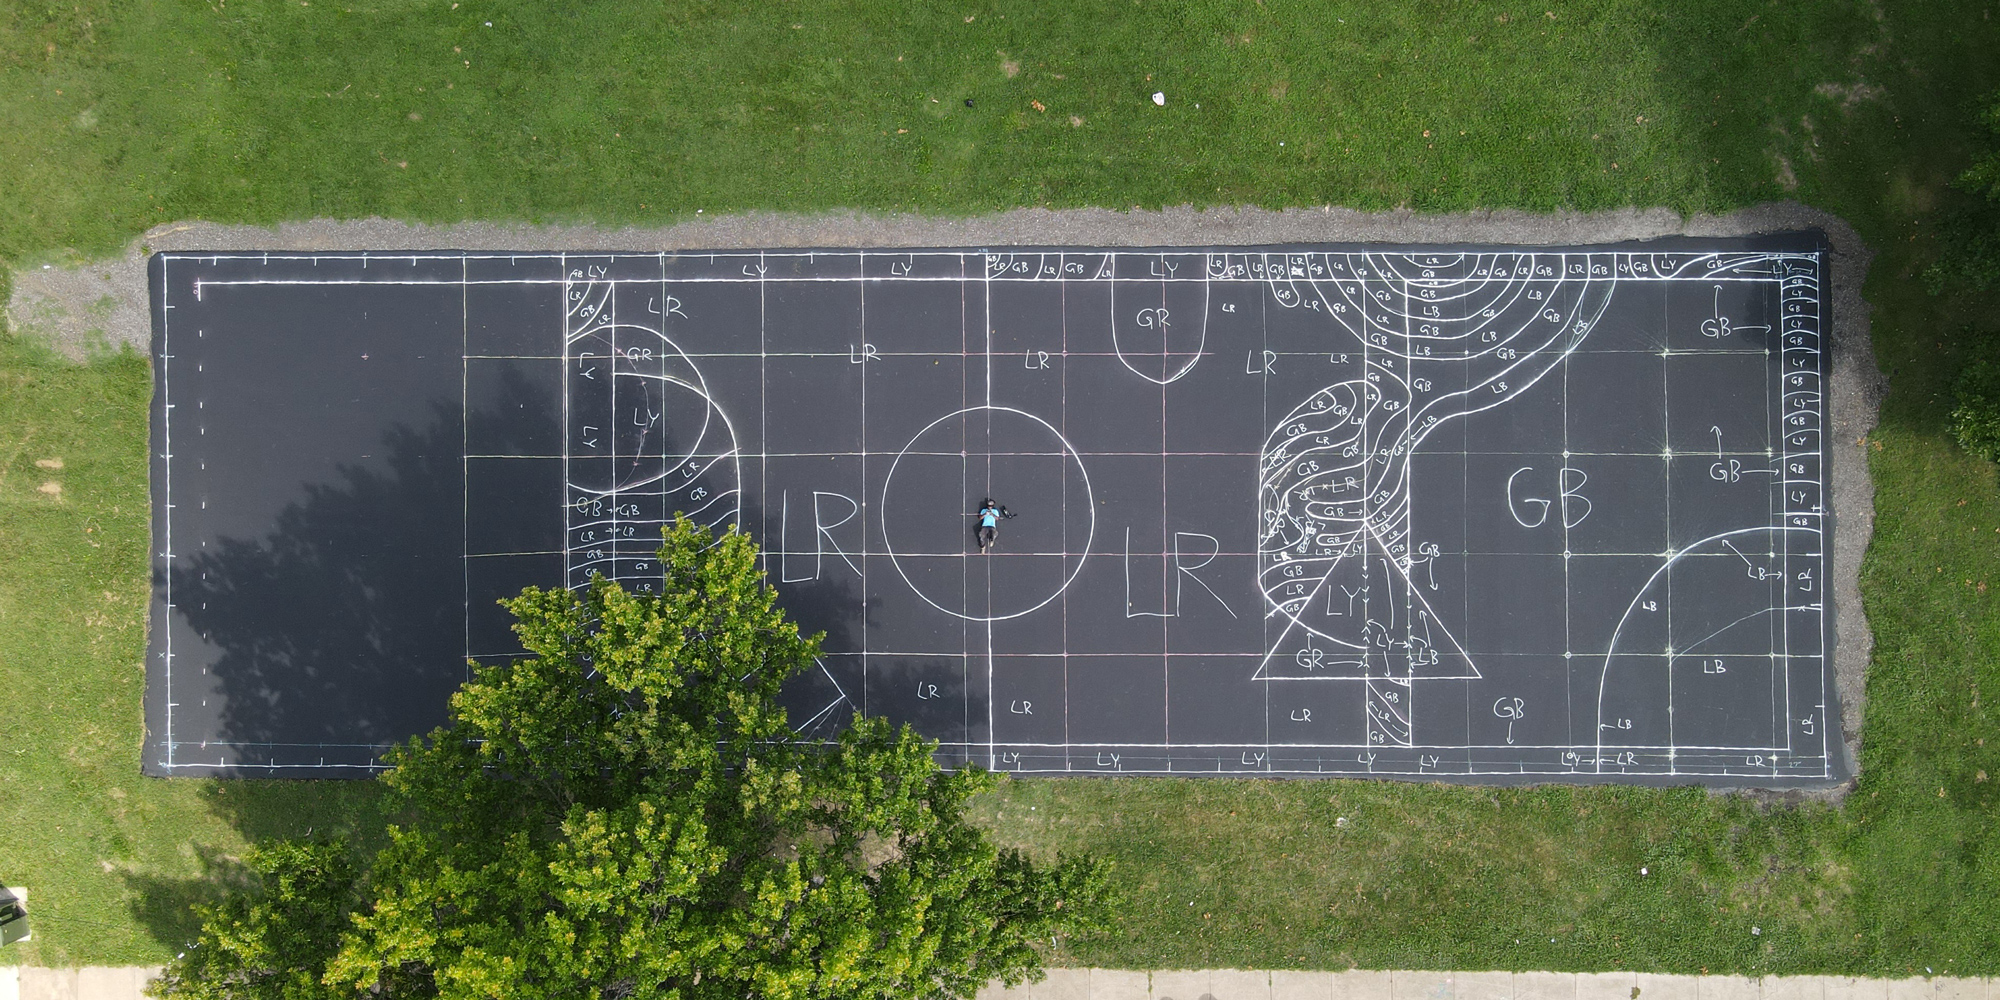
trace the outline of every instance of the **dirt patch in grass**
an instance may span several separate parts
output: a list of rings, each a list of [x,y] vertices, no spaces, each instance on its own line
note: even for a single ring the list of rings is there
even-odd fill
[[[34,338],[73,361],[82,362],[98,354],[127,346],[143,352],[151,339],[143,256],[130,252],[119,258],[77,266],[35,265],[14,274],[12,295],[5,311],[13,332]]]

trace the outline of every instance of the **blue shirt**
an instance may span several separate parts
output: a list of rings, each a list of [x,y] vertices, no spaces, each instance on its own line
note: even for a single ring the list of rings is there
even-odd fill
[[[997,527],[998,512],[996,509],[989,507],[982,509],[979,513],[982,527]]]

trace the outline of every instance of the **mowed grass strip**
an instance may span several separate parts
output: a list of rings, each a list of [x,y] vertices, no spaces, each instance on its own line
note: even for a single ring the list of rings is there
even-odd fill
[[[1972,352],[1991,349],[1995,300],[1923,293],[1913,277],[1945,247],[1931,233],[1972,144],[1977,101],[2000,81],[1991,4],[1445,3],[766,4],[762,5],[278,0],[0,7],[0,255],[13,267],[121,246],[158,222],[191,218],[258,223],[323,215],[651,223],[736,210],[977,212],[1022,206],[1317,205],[1418,209],[1667,207],[1713,211],[1789,196],[1848,217],[1879,252],[1869,284],[1877,349],[1893,384],[1882,427],[1866,444],[1880,513],[1863,585],[1876,636],[1862,785],[1844,806],[1769,803],[1687,790],[1465,788],[1370,782],[1095,780],[1010,782],[980,806],[1001,838],[1036,851],[1093,850],[1118,860],[1129,901],[1114,934],[1055,946],[1056,960],[1127,966],[1626,968],[1685,972],[1992,973],[2000,970],[2000,733],[1987,702],[2000,687],[2000,509],[1992,464],[1968,459],[1942,433],[1952,373]],[[231,856],[253,838],[368,829],[376,818],[369,784],[141,780],[137,775],[146,562],[146,362],[126,355],[71,366],[17,336],[0,341],[0,781],[0,881],[34,886],[38,939],[0,959],[51,964],[157,962],[187,938],[186,904],[228,877]]]
[[[1853,906],[1853,874],[1839,850],[1845,821],[1833,810],[1817,806],[1770,809],[1692,789],[1489,789],[1356,781],[1165,780],[1147,779],[1014,780],[990,804],[989,821],[1009,839],[1029,846],[1109,852],[1133,896],[1117,935],[1068,945],[1064,956],[1081,963],[1154,968],[1203,967],[1608,969],[1760,971],[1837,963],[1850,952],[1860,915]]]
[[[1331,2],[884,3],[529,3],[338,0],[117,4],[19,4],[0,18],[0,127],[15,140],[0,148],[0,173],[16,182],[0,213],[0,253],[14,260],[53,247],[111,248],[160,221],[194,218],[265,222],[319,215],[636,222],[746,209],[862,209],[974,212],[1021,205],[1342,204],[1358,207],[1585,209],[1638,204],[1707,210],[1783,194],[1815,156],[1798,115],[1840,116],[1842,97],[1814,93],[1821,82],[1845,86],[1887,57],[1854,58],[1885,31],[1862,4],[1744,10],[1733,4]]]

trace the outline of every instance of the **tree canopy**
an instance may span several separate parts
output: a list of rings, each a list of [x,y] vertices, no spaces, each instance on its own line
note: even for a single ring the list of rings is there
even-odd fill
[[[1954,181],[1956,187],[1974,196],[1974,200],[1945,216],[1940,234],[1946,247],[1937,260],[1925,270],[1925,281],[1934,294],[1951,287],[1985,290],[2000,284],[2000,94],[1978,116],[1986,131],[1985,149],[1975,152],[1971,163]]]
[[[248,859],[258,885],[203,911],[201,939],[171,964],[155,988],[158,997],[425,997],[968,998],[990,979],[1013,983],[1040,976],[1037,942],[1101,925],[1109,893],[1102,863],[1066,857],[1045,865],[994,845],[963,817],[967,800],[994,779],[980,769],[943,770],[914,732],[860,716],[831,744],[797,738],[777,697],[786,678],[813,665],[819,638],[800,635],[757,570],[755,544],[734,530],[718,538],[684,520],[664,531],[660,593],[632,593],[600,577],[583,592],[531,588],[506,603],[528,657],[480,669],[451,699],[452,725],[397,749],[384,776],[397,822],[373,860],[351,868],[339,845],[286,843],[262,847]]]

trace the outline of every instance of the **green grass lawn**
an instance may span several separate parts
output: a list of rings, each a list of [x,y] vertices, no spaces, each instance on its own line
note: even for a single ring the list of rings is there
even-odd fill
[[[1973,109],[2000,81],[1994,0],[1835,3],[1448,2],[762,3],[229,0],[114,3],[19,0],[0,7],[0,260],[10,267],[111,250],[170,219],[265,223],[317,215],[654,223],[735,210],[979,212],[1018,206],[1345,205],[1357,207],[1591,209],[1632,205],[1710,211],[1790,196],[1847,217],[1879,253],[1869,285],[1877,350],[1893,389],[1869,448],[1880,516],[1862,584],[1876,636],[1861,787],[1843,806],[1770,806],[1688,790],[1486,789],[1340,781],[1017,780],[980,804],[1000,838],[1038,850],[1089,849],[1116,859],[1129,902],[1114,934],[1061,946],[1059,961],[1139,966],[1614,968],[1717,972],[2000,973],[2000,728],[1986,700],[2000,695],[2000,498],[1993,464],[1968,458],[1943,433],[1952,373],[1995,329],[1995,298],[1926,295],[1915,276],[1941,250],[1933,231],[1974,141]],[[137,776],[146,588],[146,362],[129,355],[70,365],[18,337],[0,336],[0,882],[32,886],[38,938],[0,959],[48,964],[158,962],[186,938],[185,910],[254,838],[367,827],[376,801],[370,785],[146,780]]]

